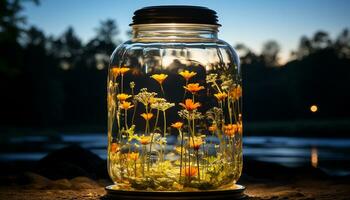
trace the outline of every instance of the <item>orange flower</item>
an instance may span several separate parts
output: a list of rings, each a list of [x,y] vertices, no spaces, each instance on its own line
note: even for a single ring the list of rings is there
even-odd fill
[[[182,129],[180,128],[184,125],[183,124],[182,122],[177,122],[170,125],[173,126],[171,127],[178,129]]]
[[[186,99],[185,102],[185,104],[181,103],[178,104],[180,105],[186,109],[186,110],[191,111],[196,110],[199,106],[200,108],[201,104],[197,102],[198,103],[194,103],[191,99]]]
[[[187,86],[184,86],[184,88],[193,94],[205,88],[203,86],[199,86],[199,83],[189,83],[191,84],[187,84]]]
[[[197,176],[198,172],[198,171],[197,167],[192,166],[190,167],[184,167],[182,171],[184,175],[184,176],[192,178],[190,177],[194,177]]]
[[[128,70],[129,72],[130,68],[122,67],[115,67],[111,69],[111,71],[114,77],[115,76],[116,77],[120,75],[118,74],[124,75]]]
[[[238,130],[238,126],[235,124],[227,124],[229,125],[225,125],[224,128],[224,132],[226,135],[231,137],[234,136],[234,135],[237,131]]]
[[[131,102],[123,101],[120,106],[121,109],[127,110],[135,106],[130,104],[132,103]]]
[[[190,145],[189,146],[195,150],[198,150],[203,143],[203,141],[201,137],[196,137],[192,138],[189,142]]]
[[[151,113],[142,113],[141,116],[146,120],[148,120],[152,118],[153,116],[153,114]]]
[[[118,94],[117,97],[118,100],[123,102],[124,101],[132,96],[124,93],[120,93],[122,94]]]
[[[111,69],[111,72],[114,77],[117,77],[120,73],[120,68],[116,67],[115,67]]]
[[[213,126],[212,124],[209,128],[208,127],[209,131],[213,132],[217,130],[217,126],[213,124]]]
[[[122,67],[118,69],[120,70],[120,73],[122,75],[123,75],[131,69],[126,67]]]
[[[133,153],[128,153],[127,156],[128,159],[131,160],[135,161],[136,162],[139,156],[139,153],[131,152]]]
[[[113,153],[114,153],[118,152],[120,148],[118,144],[116,142],[112,142],[114,143],[111,143],[110,151]]]
[[[217,101],[221,101],[224,100],[227,96],[227,94],[225,93],[220,93],[222,92],[215,94],[213,95],[219,100]]]
[[[178,73],[187,81],[198,73],[195,72],[190,72],[187,70],[183,71]]]
[[[165,74],[155,74],[150,77],[154,79],[160,84],[161,84],[165,81],[164,80],[169,76]]]
[[[239,99],[242,95],[242,88],[239,84],[238,86],[230,90],[232,91],[229,92],[229,96],[234,99]]]
[[[146,136],[142,135],[140,138],[140,142],[142,145],[146,145],[150,143],[151,141],[151,137],[150,136]]]

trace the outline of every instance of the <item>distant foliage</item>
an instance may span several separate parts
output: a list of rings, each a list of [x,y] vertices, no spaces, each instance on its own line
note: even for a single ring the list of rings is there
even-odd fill
[[[0,1],[0,88],[1,92],[0,105],[0,125],[13,126],[31,126],[64,127],[86,125],[105,127],[106,115],[106,78],[109,59],[110,54],[121,41],[118,37],[121,33],[114,19],[107,19],[100,22],[95,29],[96,35],[84,44],[72,27],[67,27],[66,31],[58,37],[46,35],[40,28],[33,26],[25,29],[26,18],[19,13],[23,8],[22,1],[15,0]],[[274,40],[268,41],[264,44],[260,55],[256,53],[243,44],[237,44],[236,48],[241,57],[243,76],[244,98],[244,120],[288,120],[298,118],[318,117],[325,118],[350,117],[348,103],[350,99],[347,91],[350,91],[350,37],[348,29],[344,29],[337,38],[331,39],[326,31],[318,31],[312,37],[302,36],[297,49],[291,53],[291,61],[283,66],[279,64],[280,45]],[[311,114],[308,107],[312,104],[318,104],[320,112]],[[126,33],[131,38],[131,31]]]

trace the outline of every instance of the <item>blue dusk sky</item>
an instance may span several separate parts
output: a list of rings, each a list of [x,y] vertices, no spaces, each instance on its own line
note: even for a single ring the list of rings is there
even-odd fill
[[[68,26],[73,26],[77,34],[85,42],[92,38],[95,34],[94,28],[97,27],[100,21],[109,18],[116,20],[121,32],[119,37],[124,40],[127,39],[125,32],[130,29],[129,25],[134,11],[145,6],[160,5],[193,5],[204,6],[214,10],[218,13],[219,21],[222,25],[219,33],[219,37],[233,45],[239,43],[243,43],[256,52],[259,53],[265,41],[274,39],[282,46],[281,57],[282,62],[288,58],[292,50],[297,48],[300,37],[303,35],[310,37],[318,30],[323,30],[329,33],[332,39],[337,37],[341,30],[345,28],[350,28],[350,0],[246,0],[242,1],[230,0],[175,0],[171,1],[167,0],[140,0],[136,1],[108,0],[41,0],[39,6],[29,3],[25,3],[25,9],[22,13],[28,17],[28,25],[34,25],[40,28],[47,34],[57,36],[61,34],[66,30]]]

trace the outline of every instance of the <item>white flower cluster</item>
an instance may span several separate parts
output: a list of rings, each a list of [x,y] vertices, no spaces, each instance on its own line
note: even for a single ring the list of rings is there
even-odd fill
[[[155,97],[158,94],[154,92],[149,92],[148,93],[147,88],[142,88],[138,94],[136,96],[135,94],[135,99],[140,102],[146,106],[150,103],[151,99]]]

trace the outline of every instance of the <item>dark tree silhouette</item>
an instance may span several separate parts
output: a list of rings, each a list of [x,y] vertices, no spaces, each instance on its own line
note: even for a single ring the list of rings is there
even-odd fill
[[[75,33],[73,27],[68,27],[68,29],[59,37],[57,41],[53,42],[56,47],[57,55],[60,60],[61,60],[60,65],[62,69],[66,70],[78,67],[83,67],[77,64],[79,63],[82,58],[83,48],[83,46],[81,41]]]
[[[96,38],[102,42],[106,43],[107,44],[115,43],[115,36],[119,34],[119,31],[118,26],[117,26],[115,21],[111,19],[106,19],[105,21],[101,21],[100,24],[100,26],[95,29],[96,31]]]
[[[300,40],[299,45],[297,51],[296,51],[291,54],[294,54],[295,58],[300,59],[301,59],[306,56],[313,52],[313,48],[312,43],[306,36],[302,36]]]
[[[236,45],[235,48],[240,56],[241,64],[245,65],[249,64],[253,64],[260,63],[261,61],[260,57],[253,52],[253,51],[243,44],[241,43],[240,43]]]
[[[350,58],[350,34],[348,29],[344,29],[340,34],[336,40],[334,44],[334,48],[339,50],[339,54],[340,58]]]
[[[312,45],[313,49],[317,50],[326,48],[331,46],[332,43],[330,38],[328,34],[329,33],[327,33],[323,31],[319,31],[315,33],[312,40]]]
[[[272,40],[271,40],[264,43],[261,54],[262,58],[266,64],[266,65],[270,66],[274,66],[278,65],[278,55],[280,51],[280,46],[276,41]]]

